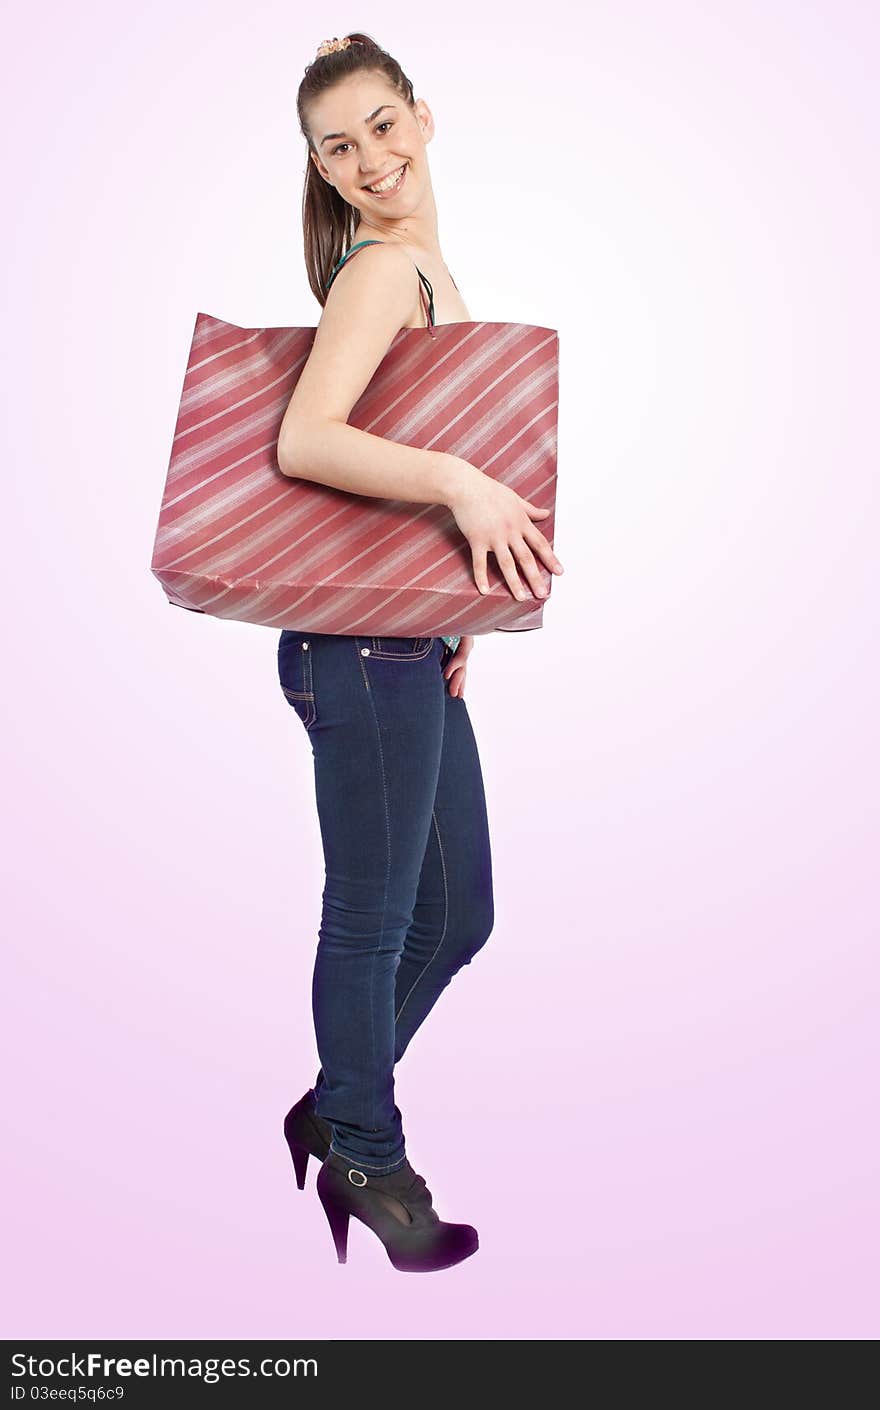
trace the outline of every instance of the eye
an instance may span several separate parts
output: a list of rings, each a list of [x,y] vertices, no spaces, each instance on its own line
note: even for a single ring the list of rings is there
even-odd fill
[[[391,128],[394,124],[393,120],[384,120],[377,125],[376,131],[384,127]],[[347,143],[342,143],[333,149],[332,155],[339,155],[343,147],[351,145]]]

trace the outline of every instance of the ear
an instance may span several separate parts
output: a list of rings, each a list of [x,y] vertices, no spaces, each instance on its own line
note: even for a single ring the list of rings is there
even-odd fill
[[[309,154],[309,159],[315,166],[319,173],[325,181],[330,182],[329,173],[314,152],[310,151]]]
[[[420,98],[415,103],[414,111],[421,130],[423,139],[426,144],[434,137],[435,127],[433,116],[429,106],[425,100]]]

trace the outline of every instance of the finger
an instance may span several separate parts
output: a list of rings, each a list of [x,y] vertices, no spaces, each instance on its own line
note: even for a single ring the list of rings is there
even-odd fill
[[[523,529],[523,538],[531,547],[537,551],[550,571],[560,573],[564,570],[562,565],[545,536],[537,529],[531,526]]]
[[[516,599],[521,601],[525,600],[528,595],[518,575],[514,557],[507,545],[499,545],[494,551],[498,566],[511,592]]]
[[[520,568],[536,597],[544,598],[549,594],[543,578],[543,570],[536,561],[530,549],[523,539],[511,546]]]
[[[535,505],[527,500],[523,499],[522,502],[526,510],[532,518],[537,518],[541,517],[545,518],[553,511],[548,507],[543,508]]]
[[[471,544],[472,556],[472,568],[475,582],[478,589],[481,593],[489,593],[487,558],[488,549],[484,546]]]

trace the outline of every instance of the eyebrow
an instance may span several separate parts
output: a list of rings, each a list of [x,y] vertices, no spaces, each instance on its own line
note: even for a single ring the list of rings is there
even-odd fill
[[[375,119],[386,107],[395,110],[394,105],[385,104],[380,106],[364,119],[364,124],[367,125]],[[337,132],[324,135],[319,144],[319,148],[323,146],[325,142],[347,136],[344,132]]]

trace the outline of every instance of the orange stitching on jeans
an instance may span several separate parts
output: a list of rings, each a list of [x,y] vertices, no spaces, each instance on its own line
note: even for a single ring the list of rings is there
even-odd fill
[[[449,909],[448,896],[448,882],[444,854],[435,811],[432,807],[432,819],[439,849],[444,886],[444,919],[443,928],[435,949],[415,979],[395,1016],[395,1023],[399,1020],[401,1014],[416,986],[438,954],[445,938],[448,924]]]
[[[357,637],[353,638],[375,724],[383,791],[384,812],[386,825],[386,839],[387,857],[385,883],[382,907],[382,921],[380,933],[375,949],[374,954],[379,951],[384,940],[389,896],[392,850],[387,781],[380,725],[375,702],[369,683]],[[370,990],[368,1005],[370,1015],[372,1055],[375,1061],[376,1043],[374,1020],[373,993],[374,966],[370,973]],[[375,1106],[375,1094],[371,1092],[371,1104]],[[369,1124],[363,1120],[362,1125]]]
[[[380,659],[408,662],[424,659],[432,650],[434,643],[434,638],[426,638],[427,644],[423,649],[407,653],[385,652],[375,647],[371,648],[370,654]],[[375,643],[379,638],[370,638]]]

